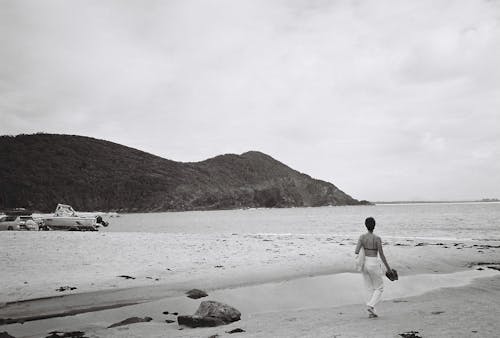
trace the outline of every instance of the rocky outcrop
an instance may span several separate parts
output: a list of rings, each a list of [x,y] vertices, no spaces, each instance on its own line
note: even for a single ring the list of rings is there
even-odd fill
[[[178,316],[178,324],[193,327],[210,327],[228,324],[232,322],[240,320],[241,314],[238,310],[228,305],[215,301],[203,301],[194,315],[188,315]]]
[[[329,182],[318,180],[297,171],[261,152],[251,151],[240,155],[230,154],[223,155],[199,162],[183,163],[173,161],[110,142],[87,137],[66,135],[36,134],[37,135],[0,136],[0,209],[23,207],[42,212],[52,212],[58,203],[70,204],[77,210],[136,212],[227,209],[237,208],[322,206],[331,205],[357,205],[367,203],[354,199]]]

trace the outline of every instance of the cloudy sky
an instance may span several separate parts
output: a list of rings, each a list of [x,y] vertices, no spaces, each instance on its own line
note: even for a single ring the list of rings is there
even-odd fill
[[[356,198],[374,200],[443,199],[450,200],[500,197],[500,1],[471,0],[463,1],[436,0],[402,1],[250,0],[80,1],[0,0],[0,134],[45,132],[84,135],[112,141],[178,161],[198,161],[220,154],[260,150],[298,170],[333,183]]]

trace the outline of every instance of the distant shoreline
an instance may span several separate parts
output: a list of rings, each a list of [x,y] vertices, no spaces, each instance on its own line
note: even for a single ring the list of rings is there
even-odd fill
[[[440,204],[461,203],[500,203],[500,199],[485,199],[481,200],[459,200],[453,201],[455,200],[445,201],[378,201],[372,202],[377,205],[382,204]]]

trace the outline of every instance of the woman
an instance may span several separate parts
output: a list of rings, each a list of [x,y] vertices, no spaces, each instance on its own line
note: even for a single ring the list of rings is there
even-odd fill
[[[355,254],[358,255],[361,248],[364,248],[365,257],[364,266],[362,271],[366,286],[371,294],[371,297],[367,303],[369,315],[370,318],[378,317],[375,310],[375,306],[381,299],[383,288],[383,273],[381,264],[377,257],[380,253],[380,257],[385,266],[387,271],[391,271],[383,251],[381,238],[373,233],[375,226],[375,222],[374,218],[370,217],[365,219],[365,225],[368,231],[368,232],[360,236],[356,247]]]

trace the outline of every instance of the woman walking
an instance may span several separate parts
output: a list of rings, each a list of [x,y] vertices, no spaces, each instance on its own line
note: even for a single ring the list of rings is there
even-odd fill
[[[381,238],[373,233],[376,223],[374,218],[370,217],[365,219],[365,225],[368,231],[368,232],[360,236],[356,248],[355,253],[357,256],[363,247],[365,256],[364,265],[362,269],[362,273],[367,287],[370,294],[370,299],[366,304],[368,308],[367,309],[370,318],[374,318],[378,316],[375,310],[375,306],[381,299],[384,287],[383,282],[383,273],[381,264],[377,256],[379,255],[387,270],[387,271],[391,271],[383,251]]]

